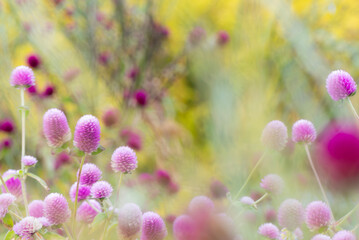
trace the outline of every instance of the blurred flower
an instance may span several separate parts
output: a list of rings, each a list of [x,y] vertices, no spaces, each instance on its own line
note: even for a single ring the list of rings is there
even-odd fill
[[[86,185],[80,184],[79,183],[78,196],[78,201],[80,201],[85,199],[90,195],[91,191],[91,187]],[[75,182],[71,187],[69,193],[71,201],[74,202],[76,199],[76,194],[77,182]]]
[[[153,182],[154,180],[155,182],[155,176],[151,175],[153,174],[147,173],[140,173],[138,177],[139,181],[144,184],[149,184]]]
[[[104,181],[99,181],[95,183],[94,183],[91,188],[91,196],[94,198],[102,199],[103,198],[108,198],[112,195],[113,189],[111,185],[108,182]]]
[[[347,98],[347,97],[355,95],[357,87],[356,83],[350,75],[350,74],[342,70],[338,70],[331,72],[327,78],[326,83],[326,87],[329,94],[334,101],[336,101]]]
[[[130,173],[137,168],[137,157],[135,152],[130,148],[126,146],[122,146],[118,148],[117,148],[112,155],[111,160],[111,166],[113,171],[115,172]]]
[[[17,197],[20,197],[22,194],[21,185],[21,181],[19,178],[11,177],[9,176],[11,175],[15,175],[17,174],[17,170],[9,169],[2,175],[3,179],[5,179],[5,183],[10,193]],[[5,192],[6,192],[6,190],[4,186],[2,186],[2,191]]]
[[[31,239],[32,235],[38,231],[42,228],[42,225],[38,219],[30,216],[23,218],[20,222],[16,223],[13,227],[13,231],[18,235],[21,237],[26,237],[21,239]]]
[[[307,143],[307,144],[311,143],[315,141],[317,136],[316,133],[315,127],[314,126],[310,121],[302,119],[303,120],[299,120],[293,124],[292,131],[292,139],[294,142],[301,143]]]
[[[328,236],[323,234],[318,234],[314,236],[311,240],[330,240],[332,239]]]
[[[209,198],[205,196],[196,196],[190,201],[188,209],[190,214],[196,218],[199,218],[206,217],[212,214],[215,208],[215,206],[212,200]]]
[[[0,150],[3,149],[7,149],[11,148],[12,144],[12,140],[9,138],[5,138],[5,140],[4,138],[0,144]]]
[[[178,192],[179,190],[179,185],[176,183],[172,181],[171,181],[167,188],[170,194],[174,194]]]
[[[0,121],[0,131],[6,132],[8,133],[12,133],[15,129],[15,125],[12,120],[8,119],[4,119]]]
[[[18,66],[12,71],[10,80],[10,84],[15,87],[23,87],[27,88],[35,85],[35,77],[33,72],[32,69],[26,66]]]
[[[35,85],[33,86],[32,86],[28,88],[27,87],[27,92],[31,95],[33,96],[37,94],[37,89]]]
[[[118,227],[119,231],[124,237],[129,238],[134,236],[138,233],[139,233],[141,229],[142,219],[142,213],[140,207],[133,203],[127,203],[119,210],[118,217]]]
[[[26,155],[27,156],[22,157],[21,161],[23,165],[28,167],[33,166],[38,162],[36,158],[35,157]]]
[[[268,192],[274,194],[280,194],[282,191],[284,187],[284,183],[283,179],[279,176],[275,174],[269,174],[263,178],[260,184],[261,187]]]
[[[142,231],[142,233],[141,240],[160,240],[164,239],[167,235],[167,230],[165,224],[163,220],[157,213],[151,212],[147,212],[143,214]]]
[[[258,233],[263,236],[270,239],[278,239],[279,237],[279,230],[276,226],[271,223],[266,223],[262,225],[261,225],[258,230]]]
[[[92,223],[97,214],[102,211],[101,206],[96,200],[89,200],[89,203],[85,201],[81,204],[77,210],[77,214],[76,217],[77,221],[83,222],[88,224]]]
[[[276,221],[276,217],[277,215],[275,210],[273,209],[269,209],[265,211],[265,221],[268,222],[274,222]]]
[[[306,223],[308,227],[309,228],[313,230],[319,229],[323,227],[327,227],[330,224],[331,220],[331,213],[330,209],[324,202],[318,201],[314,201],[309,204],[306,209]]]
[[[148,101],[148,96],[146,91],[144,90],[139,90],[135,92],[135,98],[137,105],[141,106],[142,107],[146,106]]]
[[[83,165],[83,166],[80,178],[80,184],[89,185],[91,186],[92,185],[100,179],[101,179],[102,175],[102,173],[100,169],[94,164],[90,163],[87,163]],[[77,176],[79,173],[78,171]]]
[[[297,240],[302,240],[304,238],[302,230],[300,228],[296,228],[293,233],[294,233],[294,237],[295,236]]]
[[[222,30],[221,32],[220,30],[217,34],[217,42],[220,46],[224,46],[225,45],[229,42],[230,38],[228,33],[226,31]]]
[[[61,167],[66,164],[70,164],[71,162],[71,158],[69,154],[65,151],[60,153],[56,156],[55,161],[55,170],[59,169]]]
[[[45,203],[43,201],[39,200],[34,200],[28,205],[29,215],[37,218],[44,217],[44,209]]]
[[[80,73],[81,72],[80,69],[76,68],[72,68],[68,70],[63,74],[63,77],[65,81],[71,81],[77,77]]]
[[[15,202],[16,198],[15,196],[10,193],[4,193],[0,194],[0,219],[4,218],[8,211],[8,208]]]
[[[55,94],[56,89],[54,85],[47,85],[44,90],[41,94],[41,97],[45,98],[53,96],[54,92]]]
[[[170,175],[167,171],[162,169],[158,169],[155,174],[156,176],[157,181],[161,184],[165,186],[167,186],[172,180]]]
[[[133,131],[129,129],[124,129],[120,132],[120,136],[126,141],[126,145],[133,149],[137,150],[137,151],[141,150],[142,146],[142,139],[140,135]]]
[[[46,197],[44,201],[45,205],[44,206],[44,213],[45,217],[49,220],[51,224],[56,225],[65,223],[70,217],[71,213],[70,208],[69,210],[68,204],[64,196],[58,193],[51,193]]]
[[[167,215],[165,219],[166,221],[167,222],[171,224],[173,224],[177,217],[175,216],[177,215],[170,214],[168,215]]]
[[[139,73],[139,69],[137,67],[133,67],[128,71],[127,76],[128,78],[134,80],[136,79]]]
[[[105,51],[103,52],[101,52],[98,57],[98,62],[103,65],[107,65],[109,62],[111,55],[109,52]]]
[[[74,135],[74,146],[78,148],[80,150],[88,154],[94,152],[99,147],[100,137],[101,131],[100,124],[97,118],[91,115],[85,115],[79,119],[76,125]]]
[[[351,232],[346,230],[342,230],[338,232],[333,236],[332,240],[356,240],[356,239],[355,235]]]
[[[265,146],[275,150],[280,151],[284,149],[287,143],[288,139],[287,127],[286,127],[284,123],[278,120],[275,120],[268,123],[263,130],[261,139],[263,143]]]
[[[198,238],[198,227],[196,226],[196,222],[190,217],[186,215],[182,215],[178,217],[177,217],[173,224],[173,234],[176,240],[197,240]]]
[[[292,199],[287,199],[281,204],[278,210],[278,219],[279,225],[286,228],[291,231],[295,230],[296,228],[301,226],[304,221],[305,213],[304,209],[302,205],[298,200]]]
[[[105,111],[102,116],[102,120],[106,127],[111,127],[118,123],[119,119],[119,113],[117,109],[115,108],[110,108]]]
[[[40,217],[36,219],[40,220],[39,221],[43,226],[44,227],[50,227],[52,225],[49,220],[45,217]]]
[[[200,43],[205,37],[206,35],[206,30],[201,27],[197,26],[196,28],[195,26],[189,34],[189,41],[192,45],[196,45]]]
[[[243,196],[240,200],[240,202],[246,205],[251,205],[255,203],[255,202],[251,197],[247,196]]]
[[[71,139],[71,130],[70,130],[66,116],[61,110],[55,108],[51,108],[53,109],[49,109],[44,115],[43,118],[43,131],[48,144],[51,147],[57,148],[62,146],[63,144]]]
[[[227,194],[229,191],[227,187],[221,182],[218,180],[213,180],[210,185],[210,191],[213,198],[218,198],[216,199],[225,198]]]
[[[32,54],[28,56],[27,59],[27,63],[31,68],[35,68],[35,69],[39,67],[41,63],[41,58],[36,54]]]

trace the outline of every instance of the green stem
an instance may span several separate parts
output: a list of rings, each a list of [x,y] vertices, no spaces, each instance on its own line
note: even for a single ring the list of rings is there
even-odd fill
[[[263,196],[253,203],[254,207],[255,206],[263,200],[270,194],[266,193],[263,195]]]
[[[23,88],[21,88],[21,112],[22,132],[22,137],[21,159],[25,156],[25,130],[26,132],[25,125],[25,106],[24,93],[25,89]],[[27,217],[29,214],[28,209],[28,205],[26,187],[26,181],[25,170],[24,166],[21,160],[21,169],[23,174],[21,177],[21,185],[23,200],[26,213]]]
[[[78,174],[77,177],[76,191],[76,195],[74,205],[72,221],[73,225],[73,232],[75,232],[76,220],[77,205],[78,201],[78,194],[80,181],[80,177],[82,172],[82,167],[83,169],[84,162],[86,155],[84,155],[81,160],[81,161]]]
[[[336,225],[336,227],[338,227],[348,219],[359,207],[359,202],[355,207],[344,216],[340,219],[338,221]]]
[[[2,176],[0,174],[0,180],[5,189],[6,192],[10,193],[10,192]]]
[[[347,99],[350,107],[352,111],[354,116],[359,120],[359,116],[354,107],[350,99],[349,100],[349,96]]]
[[[66,234],[69,238],[69,239],[73,240],[73,238],[69,230],[65,224],[62,225],[64,230],[66,233]]]
[[[119,199],[120,191],[121,182],[122,182],[123,173],[120,173],[119,183],[118,184],[116,194],[116,202],[114,203],[115,207]]]
[[[263,160],[266,154],[266,150],[262,155],[260,159],[258,160],[256,164],[252,170],[244,183],[238,192],[233,200],[239,199],[240,195],[248,183],[254,173]]]

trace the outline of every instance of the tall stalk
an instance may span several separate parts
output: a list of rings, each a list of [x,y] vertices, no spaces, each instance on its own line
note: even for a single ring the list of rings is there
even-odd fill
[[[78,174],[77,177],[76,191],[76,195],[74,205],[72,221],[73,225],[73,233],[75,232],[76,220],[77,206],[78,198],[79,186],[80,182],[80,178],[82,171],[82,167],[83,169],[84,162],[86,155],[84,155],[81,160],[81,161]]]
[[[25,106],[24,93],[25,89],[23,88],[21,88],[21,116],[22,128],[21,126],[22,131],[22,135],[21,159],[25,156],[25,130],[26,132],[25,123],[25,114],[26,114],[25,110]],[[23,200],[26,213],[27,217],[29,215],[28,210],[28,205],[26,187],[26,182],[25,169],[23,164],[21,160],[21,168],[23,175],[22,173],[21,180],[21,185]]]

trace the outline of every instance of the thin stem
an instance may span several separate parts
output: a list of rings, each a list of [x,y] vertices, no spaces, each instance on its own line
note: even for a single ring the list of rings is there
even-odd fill
[[[20,220],[23,218],[16,213],[10,210],[9,209],[9,213],[14,216]]]
[[[63,228],[66,233],[67,236],[72,240],[73,240],[73,238],[69,230],[65,224],[63,224]]]
[[[354,116],[359,120],[359,116],[354,107],[350,99],[349,100],[349,96],[347,99],[350,107],[352,111]]]
[[[261,163],[263,160],[266,154],[266,150],[262,155],[260,159],[258,160],[256,164],[252,170],[244,183],[236,195],[234,199],[234,200],[238,199],[240,195],[248,183],[255,171]]]
[[[122,182],[123,173],[120,173],[119,183],[118,184],[116,194],[116,201],[114,205],[116,206],[117,203],[119,199],[120,191],[121,182]]]
[[[22,137],[21,160],[25,155],[25,131],[26,133],[25,124],[25,106],[24,93],[25,89],[23,88],[21,88],[21,112],[22,132]],[[23,174],[21,177],[21,186],[23,199],[25,210],[27,217],[29,214],[28,209],[28,205],[26,187],[26,181],[25,170],[24,166],[21,161],[21,169]]]
[[[337,227],[339,226],[349,218],[359,207],[359,202],[355,207],[344,216],[340,219],[338,221],[336,225]]]
[[[108,224],[109,220],[107,219],[106,218],[105,223],[104,230],[102,236],[101,235],[101,240],[104,240],[107,233]]]
[[[313,163],[309,149],[308,144],[306,144],[304,145],[307,156],[312,169],[321,191],[324,199],[329,208],[331,212],[331,214],[334,220],[335,221],[331,206],[330,205],[328,198],[325,192],[320,179],[318,174]]]
[[[93,205],[88,199],[84,200],[89,204],[90,207],[96,211],[96,212],[101,213],[101,210],[100,210],[93,206]]]
[[[255,206],[263,200],[270,194],[266,193],[263,195],[263,196],[253,203],[254,207]]]
[[[0,180],[5,189],[5,191],[9,193],[10,192],[2,176],[0,174]]]
[[[72,219],[73,227],[73,232],[75,231],[76,219],[76,214],[78,198],[78,194],[79,188],[80,178],[82,171],[82,169],[86,155],[84,155],[81,160],[81,161],[78,174],[77,177],[76,194],[74,205],[73,215]]]

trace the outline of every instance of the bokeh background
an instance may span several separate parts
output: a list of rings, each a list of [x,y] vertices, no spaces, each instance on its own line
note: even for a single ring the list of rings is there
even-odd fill
[[[118,178],[108,167],[113,150],[120,145],[130,145],[136,149],[140,165],[132,175],[126,176],[119,205],[133,200],[147,209],[154,209],[165,217],[182,213],[193,196],[213,194],[213,181],[221,181],[233,194],[238,190],[264,148],[260,141],[261,132],[266,123],[274,119],[280,119],[290,128],[295,121],[302,118],[312,121],[319,132],[333,119],[344,118],[349,120],[353,118],[347,104],[332,101],[326,92],[325,79],[332,70],[345,69],[356,79],[359,73],[359,14],[359,2],[352,0],[195,0],[107,0],[103,1],[53,0],[0,0],[0,119],[14,121],[14,132],[0,131],[1,146],[0,172],[20,167],[20,92],[9,85],[9,77],[13,68],[19,65],[33,66],[36,78],[36,88],[26,93],[26,104],[31,109],[27,118],[26,152],[37,157],[41,161],[34,171],[49,182],[51,190],[66,193],[76,178],[76,159],[69,158],[75,164],[66,164],[57,159],[59,154],[50,151],[42,135],[42,115],[50,108],[60,108],[66,113],[72,130],[81,115],[92,114],[101,119],[103,153],[88,160],[101,166],[107,180],[116,185]],[[303,148],[290,143],[284,153],[270,153],[248,188],[247,194],[259,191],[260,178],[269,173],[279,174],[286,180],[286,190],[281,197],[272,200],[276,206],[287,197],[300,199],[307,203],[321,197],[310,171]],[[153,193],[140,180],[144,173],[155,174],[158,169],[167,170],[174,184],[170,189],[159,188]],[[338,215],[342,215],[352,207],[358,194],[356,188],[344,192],[331,190],[329,194]],[[257,239],[253,234],[265,216],[261,213],[249,213],[248,220],[236,224],[242,235]],[[47,195],[38,185],[30,180],[31,199],[42,198]],[[353,106],[359,106],[358,96],[352,98]],[[106,123],[106,117],[115,119],[113,125]],[[226,205],[226,200],[222,197],[219,204]],[[7,146],[4,141],[12,141]],[[56,162],[60,165],[55,171]]]

